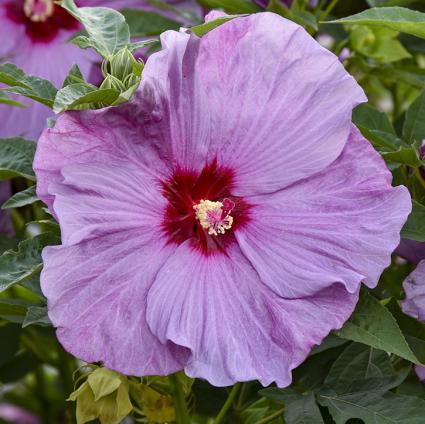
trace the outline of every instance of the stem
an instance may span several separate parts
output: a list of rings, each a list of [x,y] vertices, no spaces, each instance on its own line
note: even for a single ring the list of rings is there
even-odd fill
[[[185,397],[180,382],[176,374],[174,374],[169,376],[170,381],[173,387],[174,395],[174,403],[175,407],[176,417],[177,424],[189,424],[190,420]]]
[[[275,419],[279,417],[283,414],[285,409],[283,408],[274,413],[268,417],[265,418],[257,423],[258,424],[266,424],[273,421]]]
[[[241,389],[236,407],[237,410],[241,410],[244,404],[245,393],[246,393],[248,383],[242,383]]]
[[[221,423],[221,422],[226,415],[228,411],[232,405],[233,401],[239,390],[241,386],[241,383],[236,383],[232,388],[227,399],[219,413],[213,422],[213,424],[217,424]]]
[[[325,20],[332,11],[339,1],[340,0],[332,0],[321,16],[319,17],[319,21],[322,22]]]

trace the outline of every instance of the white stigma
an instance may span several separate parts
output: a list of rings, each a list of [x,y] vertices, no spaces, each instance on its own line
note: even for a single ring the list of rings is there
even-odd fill
[[[27,17],[31,20],[35,22],[42,22],[46,21],[49,17],[53,15],[54,9],[54,0],[25,0],[24,5],[24,12]]]
[[[196,218],[204,229],[208,230],[208,234],[216,236],[220,234],[224,234],[226,230],[231,229],[233,222],[233,218],[230,213],[235,205],[230,199],[224,199],[223,202],[216,201],[202,200],[196,205],[193,206]]]

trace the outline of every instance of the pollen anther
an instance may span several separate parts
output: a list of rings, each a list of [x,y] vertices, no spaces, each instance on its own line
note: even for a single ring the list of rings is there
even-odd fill
[[[223,202],[206,200],[202,200],[197,204],[193,206],[196,217],[203,229],[208,230],[208,234],[216,236],[220,234],[224,234],[226,230],[231,229],[233,222],[233,218],[230,214],[235,205],[234,202],[229,199],[224,199]]]
[[[42,22],[46,21],[49,17],[53,15],[54,11],[54,0],[25,0],[24,5],[24,12],[27,17],[34,22]]]

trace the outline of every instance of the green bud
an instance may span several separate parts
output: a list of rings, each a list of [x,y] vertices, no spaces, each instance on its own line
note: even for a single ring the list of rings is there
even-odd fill
[[[121,92],[125,91],[126,90],[126,86],[120,80],[113,76],[109,74],[108,73],[99,88],[102,89],[111,89],[109,88],[115,89]]]
[[[100,424],[119,424],[133,409],[128,392],[129,386],[126,377],[106,368],[98,368],[90,374],[85,382],[75,391],[70,395],[68,400],[77,402],[77,408],[76,415],[78,424],[83,424],[99,418]]]
[[[114,54],[109,63],[110,69],[110,73],[115,77],[122,81],[129,75],[133,73],[134,66],[138,67],[138,63],[132,54],[127,47],[124,47],[115,54]]]

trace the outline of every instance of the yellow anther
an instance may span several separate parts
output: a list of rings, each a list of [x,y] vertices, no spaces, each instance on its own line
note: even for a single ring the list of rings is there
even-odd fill
[[[223,203],[218,201],[201,200],[198,204],[193,206],[196,218],[204,229],[208,230],[208,234],[216,236],[220,234],[223,234],[232,227],[233,222],[233,218],[230,214],[231,210],[226,210]]]
[[[35,22],[42,22],[46,21],[49,17],[53,15],[54,11],[54,0],[25,0],[24,5],[24,12],[27,17],[31,20]]]

